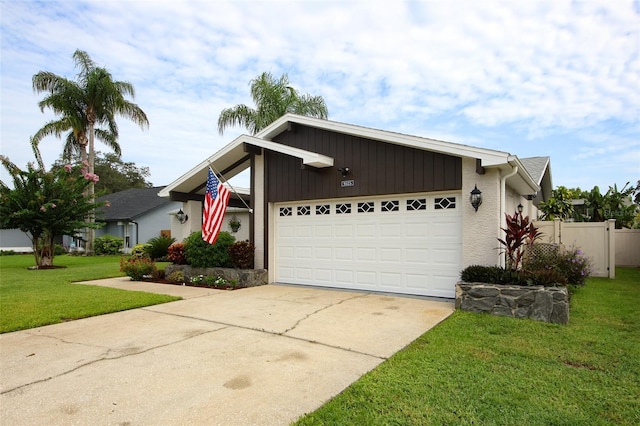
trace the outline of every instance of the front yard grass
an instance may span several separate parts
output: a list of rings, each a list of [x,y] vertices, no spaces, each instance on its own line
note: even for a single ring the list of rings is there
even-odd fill
[[[12,256],[0,256],[0,333],[25,329],[103,314],[163,303],[180,299],[170,296],[128,291],[104,287],[81,285],[72,285],[71,282],[84,281],[121,276],[119,261],[120,256],[94,257],[56,256],[54,263],[58,266],[66,266],[66,268],[42,270],[28,270],[27,267],[34,265],[34,255],[16,255]]]
[[[296,425],[438,425],[490,424],[507,425],[577,425],[640,424],[640,281],[640,269],[617,268],[615,280],[592,278],[588,280],[586,287],[577,289],[572,298],[570,323],[565,326],[459,311],[372,371],[316,411],[300,419]]]

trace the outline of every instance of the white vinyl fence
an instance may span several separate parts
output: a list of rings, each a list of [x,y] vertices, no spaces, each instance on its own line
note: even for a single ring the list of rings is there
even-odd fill
[[[640,267],[640,229],[617,229],[615,232],[615,262],[616,266]]]
[[[615,278],[616,252],[616,244],[615,219],[604,222],[577,222],[569,223],[558,220],[533,222],[534,224],[543,234],[541,241],[554,244],[577,247],[592,261],[592,276]]]

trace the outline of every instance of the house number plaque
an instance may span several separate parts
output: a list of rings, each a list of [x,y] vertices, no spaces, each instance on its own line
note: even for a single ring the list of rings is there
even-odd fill
[[[341,187],[353,187],[355,185],[355,181],[353,180],[344,180],[342,181],[341,182]]]

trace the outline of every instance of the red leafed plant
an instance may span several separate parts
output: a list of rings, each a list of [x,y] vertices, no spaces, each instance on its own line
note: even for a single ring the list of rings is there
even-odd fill
[[[516,211],[513,216],[505,213],[506,221],[506,228],[501,228],[505,233],[504,239],[497,238],[503,247],[503,253],[506,253],[507,259],[507,267],[513,270],[518,270],[521,266],[526,246],[534,243],[542,234],[530,221],[528,216],[523,217],[521,213]]]
[[[181,243],[174,243],[168,247],[168,252],[167,256],[168,260],[175,264],[179,265],[188,264],[184,252],[184,245]]]

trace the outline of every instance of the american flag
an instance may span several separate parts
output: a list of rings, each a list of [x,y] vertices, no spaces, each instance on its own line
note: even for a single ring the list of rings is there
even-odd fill
[[[224,186],[220,182],[211,169],[209,167],[204,204],[202,231],[202,239],[213,245],[217,238],[223,222],[225,212],[230,195],[229,190]]]

